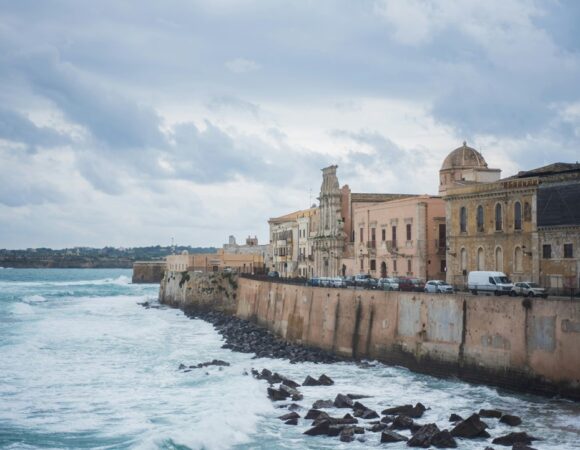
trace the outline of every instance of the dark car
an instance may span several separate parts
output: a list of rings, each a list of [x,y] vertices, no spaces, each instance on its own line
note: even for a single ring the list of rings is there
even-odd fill
[[[401,277],[398,279],[399,287],[399,291],[416,292],[424,292],[425,287],[425,283],[421,280],[416,278]]]
[[[344,279],[347,287],[354,286],[355,286],[355,277],[353,276],[346,276]]]
[[[275,271],[271,271],[269,272],[268,272],[267,276],[271,278],[279,278],[279,272]]]
[[[320,279],[316,277],[312,277],[314,278],[311,278],[306,281],[306,285],[309,286],[320,286]]]

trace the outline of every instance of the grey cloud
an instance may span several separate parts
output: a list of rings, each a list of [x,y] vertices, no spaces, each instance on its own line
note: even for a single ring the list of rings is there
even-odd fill
[[[71,143],[70,137],[54,129],[47,127],[39,127],[29,119],[23,115],[15,111],[0,107],[0,137],[6,140],[24,144],[29,150],[34,151],[40,146],[47,147],[53,147]]]
[[[215,96],[206,102],[207,108],[214,111],[233,110],[248,113],[255,118],[259,118],[261,109],[257,104],[243,100],[231,95],[222,95],[220,96]]]

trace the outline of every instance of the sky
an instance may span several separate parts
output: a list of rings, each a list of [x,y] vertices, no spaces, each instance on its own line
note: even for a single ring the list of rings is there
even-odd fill
[[[348,184],[354,192],[437,194],[439,170],[445,156],[464,142],[480,151],[490,167],[502,169],[502,177],[555,162],[577,162],[580,153],[580,1],[487,0],[483,2],[452,0],[235,0],[139,0],[0,0],[0,248],[169,245],[220,246],[233,234],[241,241],[254,234],[264,243],[268,237],[267,220],[315,204],[322,179],[320,169],[337,163],[340,184]]]

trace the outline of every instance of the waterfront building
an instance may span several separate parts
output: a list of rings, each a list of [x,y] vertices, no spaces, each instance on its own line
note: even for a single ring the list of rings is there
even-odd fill
[[[271,270],[277,271],[283,277],[290,277],[307,276],[309,268],[306,255],[309,255],[310,245],[304,239],[308,240],[307,234],[312,230],[311,222],[318,213],[318,208],[314,207],[309,209],[296,211],[279,217],[271,218],[268,220],[272,260]],[[299,256],[304,254],[304,259]]]
[[[499,179],[500,170],[487,168],[487,164],[480,153],[464,144],[446,158],[440,171],[441,191],[446,204],[447,236],[447,281],[459,287],[465,287],[469,270],[495,270],[504,272],[514,281],[535,281],[556,292],[566,288],[579,288],[580,260],[578,254],[580,239],[580,164],[556,163],[533,170],[520,172],[515,176]],[[457,176],[451,177],[450,173],[463,174],[463,169],[486,174],[479,178]]]
[[[391,276],[405,276],[425,279],[445,279],[445,254],[446,242],[445,205],[443,200],[437,196],[421,195],[367,205],[360,205],[354,209],[353,222],[355,229],[354,256],[342,259],[346,274],[367,273],[376,278]]]
[[[263,273],[265,269],[264,256],[262,253],[227,253],[222,249],[218,249],[216,253],[189,254],[186,250],[178,255],[170,255],[166,257],[166,271],[171,272],[196,271],[206,272],[219,271],[229,269],[241,273],[247,273],[252,274],[259,273]]]

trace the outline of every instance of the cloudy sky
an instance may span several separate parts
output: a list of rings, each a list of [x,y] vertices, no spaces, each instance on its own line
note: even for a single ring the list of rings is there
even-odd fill
[[[357,192],[437,193],[438,171],[445,156],[465,140],[483,153],[490,167],[501,167],[503,176],[557,161],[576,162],[580,153],[580,1],[487,0],[483,2],[450,0],[313,0],[309,1],[245,0],[84,1],[74,0],[0,0],[0,248],[167,245],[172,239],[183,245],[221,245],[231,233],[241,240],[250,233],[266,241],[268,218],[308,207],[319,191],[322,166],[339,164],[339,180]]]

